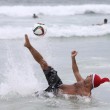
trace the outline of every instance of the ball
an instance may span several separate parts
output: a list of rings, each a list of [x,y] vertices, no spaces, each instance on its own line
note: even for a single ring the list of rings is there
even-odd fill
[[[45,35],[47,30],[45,24],[40,23],[36,23],[38,24],[35,24],[33,29],[33,33],[38,36],[44,36]]]

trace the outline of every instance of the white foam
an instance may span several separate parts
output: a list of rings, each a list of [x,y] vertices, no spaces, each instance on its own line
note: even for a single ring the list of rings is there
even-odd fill
[[[107,25],[97,26],[88,26],[72,25],[65,25],[67,26],[63,25],[62,26],[58,25],[55,25],[47,26],[47,32],[45,36],[48,37],[70,37],[77,36],[81,37],[85,36],[83,37],[99,36],[110,34],[110,26],[108,23]],[[5,27],[0,27],[0,39],[15,39],[24,38],[24,34],[26,34],[26,33],[30,35],[32,37],[34,37],[39,38],[33,34],[32,27],[19,27],[3,26]]]
[[[110,14],[110,5],[93,4],[92,5],[88,4],[86,5],[67,5],[51,6],[1,6],[0,9],[0,14],[14,17],[23,17],[32,16],[33,13],[47,15],[52,15],[50,16],[54,15],[61,16],[69,15],[82,14],[86,14],[87,12],[91,12],[103,14]]]
[[[38,90],[39,87],[38,84],[37,80],[34,74],[34,72],[28,61],[24,60],[20,61],[15,57],[15,53],[13,53],[13,51],[9,48],[11,47],[7,47],[7,61],[5,69],[6,71],[3,73],[4,79],[0,85],[0,95],[1,97],[11,94],[13,97],[13,94],[16,94],[22,96],[32,95],[36,90]],[[24,59],[27,59],[26,56],[23,55]]]
[[[34,34],[32,32],[32,28],[28,27],[27,28],[19,27],[5,26],[3,27],[1,27],[0,30],[0,39],[15,39],[24,38],[24,36],[27,32],[28,33]]]
[[[68,37],[77,36],[87,36],[85,37],[92,36],[98,36],[108,34],[110,33],[109,27],[110,29],[110,25],[96,26],[84,26],[72,25],[62,26],[54,25],[53,27],[48,29],[50,35],[53,35],[57,37],[62,36]]]

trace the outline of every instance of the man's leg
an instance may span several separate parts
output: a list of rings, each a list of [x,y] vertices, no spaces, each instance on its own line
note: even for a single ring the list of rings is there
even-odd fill
[[[44,60],[42,56],[31,44],[29,40],[28,35],[25,35],[25,41],[24,46],[28,48],[35,60],[40,64],[42,69],[44,70],[48,69],[48,65],[46,61]]]
[[[43,59],[42,55],[35,49],[34,48],[31,44],[29,40],[27,35],[25,35],[25,42],[24,46],[28,48],[31,53],[36,61],[40,64],[43,71],[46,77],[47,81],[49,85],[49,87],[44,91],[53,92],[51,91],[56,91],[56,90],[59,86],[60,84],[61,86],[62,82],[58,75],[57,76],[57,71],[55,71],[52,67],[48,66],[47,62]]]

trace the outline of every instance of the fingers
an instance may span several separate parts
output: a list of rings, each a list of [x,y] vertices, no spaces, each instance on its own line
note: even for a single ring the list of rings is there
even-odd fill
[[[27,33],[26,35],[25,33],[25,37],[28,37]]]
[[[78,52],[74,50],[70,53],[72,54],[76,54]]]
[[[74,51],[73,49],[72,54],[76,53],[75,49]]]
[[[74,57],[77,55],[77,51],[74,50],[71,52],[71,56]]]

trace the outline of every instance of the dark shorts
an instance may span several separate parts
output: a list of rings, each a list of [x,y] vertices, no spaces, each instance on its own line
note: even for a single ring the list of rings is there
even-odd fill
[[[58,75],[57,76],[57,71],[56,71],[51,67],[49,66],[47,70],[43,70],[47,80],[49,87],[44,91],[51,92],[55,92],[56,93],[57,92],[59,87],[62,83],[62,82]]]

